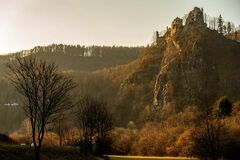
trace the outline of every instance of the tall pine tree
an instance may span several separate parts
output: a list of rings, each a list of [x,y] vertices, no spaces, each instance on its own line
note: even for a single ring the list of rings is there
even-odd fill
[[[218,32],[221,34],[223,34],[223,20],[221,15],[220,13],[218,20]]]
[[[228,22],[227,27],[227,34],[229,35],[232,30],[232,27],[230,22]]]

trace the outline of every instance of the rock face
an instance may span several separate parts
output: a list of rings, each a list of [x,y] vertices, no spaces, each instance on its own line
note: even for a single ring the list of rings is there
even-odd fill
[[[185,26],[181,26],[181,21],[178,17],[173,21],[170,34],[166,33],[165,38],[166,44],[166,48],[163,53],[163,57],[160,63],[160,68],[156,79],[154,88],[153,105],[162,108],[170,106],[180,110],[185,106],[190,106],[194,105],[199,106],[204,106],[212,104],[218,97],[225,95],[230,97],[231,99],[236,100],[240,98],[238,91],[240,88],[240,70],[239,66],[240,54],[240,45],[238,42],[229,40],[215,32],[207,28],[203,18],[203,11],[196,7],[189,14]]]
[[[240,55],[240,42],[230,40],[219,34],[218,33],[207,28],[203,18],[203,13],[201,9],[195,7],[188,15],[185,26],[182,24],[182,20],[179,18],[173,19],[172,26],[161,39],[161,41],[158,47],[148,48],[142,56],[138,59],[136,64],[138,64],[132,72],[125,80],[123,88],[127,89],[131,87],[135,88],[142,89],[141,93],[136,91],[135,96],[139,99],[134,99],[137,105],[133,106],[136,108],[142,105],[142,108],[147,105],[152,105],[159,108],[171,107],[179,111],[183,109],[187,106],[194,106],[205,107],[213,104],[213,102],[221,96],[226,95],[232,100],[239,100],[240,96],[239,92],[240,88],[240,69],[239,65]],[[147,97],[147,100],[143,104],[143,99]]]

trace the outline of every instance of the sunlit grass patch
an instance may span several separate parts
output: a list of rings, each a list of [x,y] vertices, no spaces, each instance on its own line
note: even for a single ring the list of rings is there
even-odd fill
[[[111,160],[196,160],[196,158],[178,157],[162,157],[146,156],[121,156],[113,155],[109,155],[110,159]]]

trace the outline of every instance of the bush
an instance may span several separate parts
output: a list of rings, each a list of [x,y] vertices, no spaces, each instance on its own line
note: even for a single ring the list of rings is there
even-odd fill
[[[163,156],[168,154],[170,148],[174,143],[177,137],[181,131],[181,128],[177,127],[170,127],[163,125],[160,123],[155,123],[151,122],[153,123],[146,123],[139,133],[138,136],[131,149],[132,154],[138,155],[153,156],[151,155],[159,156]]]
[[[96,141],[95,148],[96,146],[95,153],[97,155],[101,155],[110,153],[111,149],[112,140],[108,137],[107,137],[103,139],[97,139]]]
[[[131,148],[137,136],[138,132],[139,131],[135,128],[136,129],[124,128],[115,128],[111,131],[110,136],[111,140],[112,138],[112,145],[111,149],[113,154],[127,155],[128,154],[131,152]]]
[[[4,134],[0,134],[0,143],[11,144],[15,143],[15,141],[8,136]]]
[[[178,156],[182,156],[187,157],[191,156],[191,150],[193,145],[193,141],[192,141],[191,137],[193,130],[192,128],[188,129],[187,129],[179,135],[174,145],[170,148],[169,149],[168,153],[171,155]]]

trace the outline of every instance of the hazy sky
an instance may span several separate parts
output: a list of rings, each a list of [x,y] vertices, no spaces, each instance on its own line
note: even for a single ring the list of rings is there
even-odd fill
[[[0,0],[0,53],[14,52],[19,50],[31,48],[37,45],[46,45],[54,43],[90,45],[129,45],[133,46],[138,45],[145,45],[150,42],[154,30],[164,30],[166,26],[170,26],[172,20],[177,16],[181,17],[190,11],[195,6],[203,7],[206,12],[212,16],[216,16],[220,14],[227,20],[231,20],[236,24],[240,24],[240,0]]]

